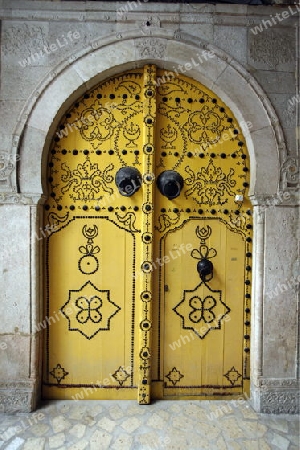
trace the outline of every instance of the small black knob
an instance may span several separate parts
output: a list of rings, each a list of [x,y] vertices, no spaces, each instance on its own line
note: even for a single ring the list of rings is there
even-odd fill
[[[157,183],[158,188],[161,194],[165,196],[170,200],[171,200],[179,196],[181,191],[183,187],[184,181],[182,177],[177,171],[168,170],[163,172],[158,176]]]
[[[115,181],[121,195],[129,197],[131,196],[140,189],[142,181],[141,173],[135,168],[131,167],[123,167],[116,173]]]

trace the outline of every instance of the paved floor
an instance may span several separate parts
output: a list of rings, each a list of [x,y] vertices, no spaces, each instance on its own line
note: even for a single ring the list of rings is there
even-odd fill
[[[257,414],[245,400],[227,402],[223,401],[158,401],[148,406],[140,406],[134,401],[49,401],[32,414],[0,415],[0,448],[8,450],[41,450],[45,449],[100,450],[108,449],[117,450],[183,450],[187,449],[196,450],[208,449],[213,450],[249,450],[262,449],[299,450],[299,417],[286,415],[277,416],[273,415]]]

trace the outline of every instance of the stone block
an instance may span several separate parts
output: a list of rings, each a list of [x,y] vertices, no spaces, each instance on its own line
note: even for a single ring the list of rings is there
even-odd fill
[[[263,375],[267,377],[281,378],[288,377],[292,378],[296,376],[295,355],[294,350],[297,345],[297,293],[300,281],[299,270],[299,264],[297,260],[296,230],[299,225],[298,213],[296,208],[282,207],[267,207],[266,216],[265,245],[269,250],[265,257],[265,276],[264,311],[263,328],[264,332],[263,367]]]
[[[247,59],[247,30],[245,27],[237,26],[236,27],[230,26],[214,26],[214,41],[215,45],[223,50],[234,58],[241,63],[245,63]]]
[[[0,210],[1,214],[1,252],[0,256],[1,272],[0,284],[1,300],[1,307],[5,311],[5,315],[0,322],[0,333],[29,333],[30,331],[30,241],[30,208],[25,206],[17,205],[2,205]]]
[[[47,92],[47,95],[42,95],[38,101],[36,106],[35,113],[30,119],[29,126],[33,127],[39,130],[43,130],[47,133],[49,130],[49,124],[53,121],[65,100],[73,94],[83,84],[83,80],[73,68],[69,68],[64,75],[64,80],[62,81],[58,75],[56,82],[50,85]],[[74,96],[74,100],[78,97],[76,96]]]
[[[194,47],[188,47],[182,43],[168,41],[164,65],[167,69],[172,70],[176,69],[178,72],[196,79],[204,84],[210,89],[214,83],[225,69],[226,63],[212,53],[209,55],[207,50],[201,49],[201,45],[196,53]],[[190,70],[186,70],[185,64],[190,64],[192,68]],[[184,71],[180,70],[180,65],[184,67]]]
[[[269,126],[269,120],[263,112],[258,103],[260,100],[257,94],[249,95],[248,81],[244,78],[240,77],[239,81],[237,81],[236,73],[234,68],[228,65],[226,69],[222,72],[212,87],[217,93],[220,88],[223,93],[223,100],[236,114],[237,119],[240,121],[251,122],[252,126],[251,131],[259,130],[265,127]],[[239,111],[245,111],[245,103],[247,106],[247,116],[243,116],[239,115]],[[233,102],[231,98],[232,93],[234,93],[235,101]]]
[[[288,94],[292,97],[295,93],[295,74],[292,72],[280,72],[264,70],[258,70],[252,73],[266,93],[274,94],[272,93],[281,94]]]
[[[27,377],[30,369],[31,341],[31,337],[15,333],[10,335],[0,335],[1,343],[6,343],[7,347],[8,348],[0,350],[1,359],[0,374],[0,383],[16,381],[24,379]],[[1,392],[1,385],[0,390]]]
[[[26,130],[27,137],[24,149],[24,142],[20,151],[20,160],[19,164],[20,170],[20,176],[19,181],[21,192],[30,193],[42,194],[41,177],[40,167],[41,163],[41,157],[40,159],[41,150],[45,144],[45,132],[29,126]]]
[[[259,130],[251,131],[251,146],[260,150],[255,152],[255,165],[252,157],[252,148],[249,148],[252,167],[251,166],[250,181],[250,195],[260,192],[264,192],[265,195],[272,195],[276,193],[278,188],[279,172],[280,168],[277,159],[273,154],[278,151],[272,146],[272,132],[268,126]]]
[[[99,48],[104,44],[102,39],[99,41],[93,41],[93,46],[95,50],[83,60],[76,61],[74,65],[74,69],[84,81],[88,82],[86,86],[91,87],[96,83],[88,80],[93,80],[98,74],[102,72],[102,77],[110,67],[121,65],[132,68],[132,64],[129,63],[135,59],[135,58],[133,41],[129,40],[121,42],[117,49],[113,48],[109,45],[103,48]],[[121,71],[126,70],[123,66]],[[106,75],[109,76],[110,72]]]

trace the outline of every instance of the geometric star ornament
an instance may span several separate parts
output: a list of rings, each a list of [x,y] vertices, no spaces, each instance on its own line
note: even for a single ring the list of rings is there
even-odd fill
[[[231,384],[232,385],[234,385],[242,375],[234,368],[234,366],[225,374],[224,375],[228,380]]]
[[[174,367],[173,368],[166,376],[169,380],[174,386],[184,377],[184,375],[180,373],[181,372]]]
[[[113,379],[114,377],[117,382],[118,382],[120,386],[123,386],[124,382],[130,377],[130,375],[125,369],[123,366],[120,366],[112,375]]]
[[[54,368],[52,370],[50,373],[57,381],[58,384],[60,384],[61,380],[65,378],[69,373],[65,371],[65,370],[60,364],[56,364],[58,365]]]
[[[121,308],[112,301],[110,299],[110,290],[98,290],[89,280],[78,290],[69,290],[69,298],[68,300],[61,309],[64,315],[68,319],[69,325],[69,330],[79,332],[88,339],[92,339],[100,330],[110,330],[110,321],[112,318]]]
[[[198,337],[202,340],[212,329],[220,329],[222,319],[230,312],[230,308],[222,301],[222,290],[213,290],[203,281],[193,290],[184,290],[183,298],[173,309],[174,311],[181,319],[183,329],[193,330]]]

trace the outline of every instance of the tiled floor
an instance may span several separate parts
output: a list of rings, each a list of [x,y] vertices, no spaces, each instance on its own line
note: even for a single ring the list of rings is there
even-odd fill
[[[167,449],[180,450],[199,450],[203,449],[216,450],[234,449],[249,450],[262,449],[299,450],[299,417],[286,415],[277,416],[273,415],[257,414],[245,400],[227,402],[223,401],[159,401],[147,406],[140,406],[134,401],[49,401],[39,408],[34,414],[0,415],[0,448],[8,450],[40,450],[45,449],[100,450],[104,449],[121,450],[163,450]]]

